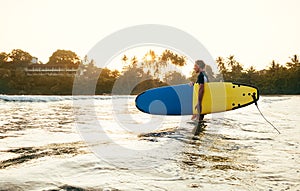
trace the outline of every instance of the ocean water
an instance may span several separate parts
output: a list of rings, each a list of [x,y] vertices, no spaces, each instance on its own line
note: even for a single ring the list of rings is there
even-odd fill
[[[300,190],[300,129],[299,120],[300,96],[262,96],[257,104],[266,117],[270,121],[278,128],[281,134],[277,133],[261,116],[254,105],[232,111],[211,115],[207,115],[204,130],[198,135],[193,134],[197,125],[190,122],[190,116],[153,116],[142,113],[135,108],[133,96],[14,96],[0,95],[0,190],[44,190],[48,191],[63,190],[269,190]]]

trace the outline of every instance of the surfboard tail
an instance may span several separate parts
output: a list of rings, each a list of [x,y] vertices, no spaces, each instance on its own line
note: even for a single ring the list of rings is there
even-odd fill
[[[242,83],[234,82],[232,84],[237,86],[239,87],[243,86],[241,87],[245,87],[248,89],[246,89],[242,92],[242,96],[244,97],[247,96],[247,100],[250,100],[248,99],[251,95],[252,99],[253,100],[248,102],[250,103],[244,103],[242,106],[238,107],[238,106],[233,109],[237,109],[241,107],[244,107],[257,102],[259,99],[260,94],[259,89],[255,86]],[[239,93],[241,93],[240,91]]]
[[[258,88],[254,86],[241,83],[221,82],[212,82],[204,84],[204,93],[202,103],[202,109],[201,114],[205,114],[221,112],[232,110],[247,106],[251,104],[256,102],[259,98],[259,92]],[[198,96],[199,84],[194,84],[193,103],[193,114],[197,114],[199,112],[194,108],[198,102]]]

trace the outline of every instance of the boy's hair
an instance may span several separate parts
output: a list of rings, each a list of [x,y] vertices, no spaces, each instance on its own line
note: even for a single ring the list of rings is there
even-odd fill
[[[206,68],[205,67],[205,64],[203,60],[198,60],[194,62],[202,69]]]

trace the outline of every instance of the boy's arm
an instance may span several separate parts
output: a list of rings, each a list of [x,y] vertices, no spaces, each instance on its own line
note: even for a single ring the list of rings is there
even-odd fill
[[[204,92],[204,84],[199,84],[198,99],[198,109],[199,115],[201,113],[202,107],[202,100]]]

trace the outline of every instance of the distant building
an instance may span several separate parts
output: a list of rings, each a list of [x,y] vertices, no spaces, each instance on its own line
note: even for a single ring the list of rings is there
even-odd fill
[[[46,75],[50,76],[67,75],[75,75],[79,69],[78,66],[63,66],[55,65],[43,64],[39,64],[35,63],[37,64],[31,64],[30,66],[26,67],[24,71],[25,71],[26,75],[30,76],[35,75]],[[83,72],[79,72],[80,75]]]
[[[31,64],[37,64],[38,62],[38,58],[36,57],[32,57],[32,59],[30,63]]]

